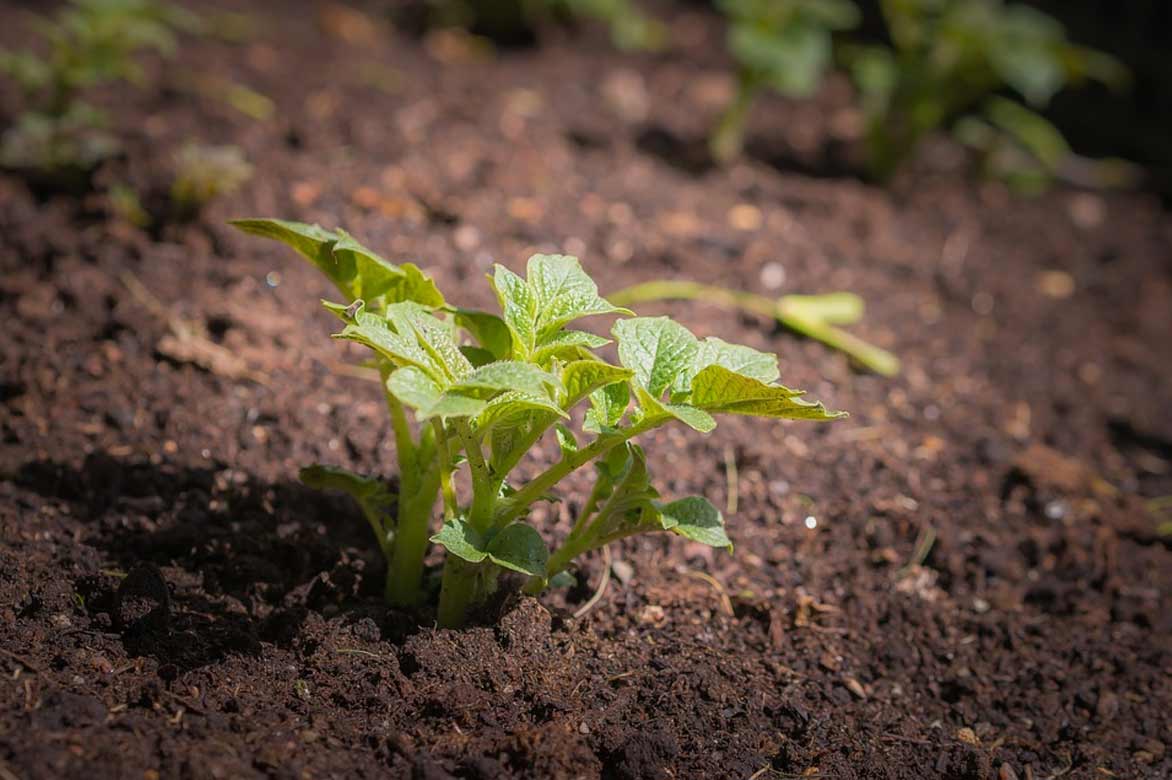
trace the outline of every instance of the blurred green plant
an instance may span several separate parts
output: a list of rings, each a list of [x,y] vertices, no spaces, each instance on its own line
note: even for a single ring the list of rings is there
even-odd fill
[[[175,157],[175,176],[169,193],[174,217],[184,221],[196,218],[209,203],[219,197],[232,194],[251,178],[254,169],[237,146],[218,146],[195,143],[188,143],[182,147]]]
[[[833,61],[833,33],[855,27],[861,18],[853,0],[718,0],[718,6],[728,17],[727,47],[737,64],[737,82],[735,95],[718,122],[710,138],[710,152],[718,162],[727,162],[739,156],[743,147],[746,120],[754,100],[763,90],[770,89],[791,97],[806,97],[815,92]]]
[[[880,0],[892,46],[849,46],[843,51],[859,91],[866,122],[867,163],[873,177],[887,181],[930,132],[950,126],[962,142],[981,153],[986,171],[1028,188],[1044,186],[1060,175],[1073,156],[1061,133],[1038,112],[1063,88],[1094,80],[1116,88],[1128,82],[1128,71],[1110,55],[1071,43],[1059,21],[1031,7],[994,0]],[[1024,103],[1005,96],[1004,91],[1015,93]]]
[[[198,29],[198,18],[180,7],[157,0],[73,0],[52,18],[34,17],[35,29],[46,42],[44,52],[0,50],[0,71],[15,83],[24,98],[24,110],[0,139],[0,165],[10,168],[47,172],[62,171],[88,171],[118,151],[118,140],[108,131],[106,115],[81,98],[86,90],[115,81],[142,85],[146,74],[136,55],[148,49],[170,56],[177,49],[177,31]]]

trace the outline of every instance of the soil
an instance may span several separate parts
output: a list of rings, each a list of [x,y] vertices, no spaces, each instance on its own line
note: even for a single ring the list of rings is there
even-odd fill
[[[1059,191],[1031,200],[967,178],[944,146],[888,190],[862,183],[831,149],[849,145],[852,122],[840,84],[808,104],[767,99],[754,116],[747,160],[721,171],[706,164],[700,140],[728,91],[715,22],[697,10],[678,11],[671,22],[685,49],[662,57],[615,53],[595,29],[543,36],[543,46],[485,57],[455,37],[414,38],[328,4],[237,3],[257,18],[257,37],[245,43],[187,40],[177,61],[151,68],[159,88],[103,94],[127,137],[127,154],[97,179],[165,193],[171,155],[188,138],[242,146],[258,175],[192,222],[135,229],[97,197],[36,199],[19,177],[0,178],[0,778],[956,778],[1152,778],[1172,776],[1172,552],[1147,501],[1172,493],[1172,222],[1151,196]],[[490,305],[484,271],[497,260],[517,268],[536,249],[577,253],[606,289],[663,276],[769,291],[857,291],[869,306],[855,332],[899,354],[905,369],[895,380],[854,372],[843,356],[757,319],[697,302],[642,307],[782,356],[783,379],[853,416],[829,426],[725,420],[710,437],[670,428],[645,440],[663,494],[703,493],[723,507],[734,488],[733,556],[658,536],[616,546],[605,592],[583,614],[608,565],[600,556],[583,562],[577,587],[538,599],[511,597],[464,632],[433,629],[433,615],[389,610],[380,601],[383,566],[355,506],[298,486],[297,467],[317,460],[386,475],[394,453],[377,386],[351,368],[361,354],[328,339],[327,283],[281,248],[231,232],[226,218],[269,214],[343,227],[396,261],[417,260],[461,303]],[[194,78],[237,80],[274,99],[277,113],[260,122],[189,86]],[[583,487],[576,480],[566,501],[535,518],[553,537],[565,532]],[[19,35],[19,3],[0,6],[6,40]]]

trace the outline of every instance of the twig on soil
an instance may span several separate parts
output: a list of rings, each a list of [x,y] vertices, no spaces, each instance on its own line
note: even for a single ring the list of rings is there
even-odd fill
[[[734,608],[725,588],[715,577],[704,572],[696,571],[692,570],[685,573],[687,576],[703,580],[712,586],[717,592],[719,596],[723,610],[731,617],[735,614]]]
[[[383,661],[388,660],[387,657],[368,651],[356,648],[335,648],[335,652],[339,654],[357,655],[369,657],[378,660]]]
[[[936,533],[933,527],[926,524],[919,532],[910,560],[900,569],[896,573],[897,578],[903,576],[915,568],[923,565],[933,546],[936,539]]]
[[[609,583],[611,574],[612,556],[609,547],[603,547],[602,552],[604,563],[602,575],[599,585],[595,592],[585,604],[573,613],[573,619],[579,619],[596,606],[603,596]]]
[[[755,780],[767,774],[773,778],[786,778],[803,779],[810,778],[816,780],[819,778],[826,778],[830,776],[820,773],[783,773],[773,769],[771,765],[767,765],[749,777],[747,780]]]
[[[206,718],[208,714],[206,710],[195,704],[188,699],[180,695],[170,691],[164,691],[172,700],[188,710]],[[175,716],[176,725],[182,717],[183,711],[181,708]]]
[[[730,515],[736,514],[739,497],[739,480],[735,452],[732,446],[726,446],[724,453],[725,468],[727,487],[726,512]]]
[[[171,333],[161,338],[157,346],[159,352],[175,360],[194,364],[214,374],[232,379],[246,379],[265,386],[269,385],[270,381],[267,375],[253,370],[235,353],[203,335],[200,327],[174,314],[129,271],[123,271],[120,277],[123,284],[137,302],[167,325]]]

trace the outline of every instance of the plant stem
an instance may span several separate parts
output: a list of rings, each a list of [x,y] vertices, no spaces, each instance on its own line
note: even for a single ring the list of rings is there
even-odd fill
[[[466,420],[458,420],[455,425],[468,459],[472,479],[473,497],[468,519],[471,525],[479,531],[486,531],[491,527],[497,490],[494,486],[491,474],[471,427]]]
[[[445,520],[452,520],[458,513],[458,505],[451,478],[451,456],[448,446],[447,436],[442,421],[438,419],[433,419],[432,423],[435,435],[437,454],[440,465],[439,477],[444,503],[444,514]]]
[[[760,88],[755,77],[744,70],[739,74],[737,91],[731,103],[722,114],[710,139],[709,146],[713,159],[720,164],[726,164],[740,156],[743,150],[746,121],[753,102]]]
[[[533,480],[511,497],[497,503],[496,520],[497,525],[503,525],[520,515],[527,507],[540,498],[551,488],[569,474],[596,458],[634,437],[666,422],[670,418],[664,417],[644,419],[626,429],[610,434],[600,435],[587,446],[564,457]]]
[[[588,521],[594,513],[596,509],[604,487],[604,480],[600,478],[596,478],[593,488],[588,498],[575,521],[567,540],[577,537],[585,527]]]
[[[450,554],[445,559],[437,619],[440,628],[459,628],[464,624],[469,608],[484,601],[495,589],[499,568],[489,563],[474,564]]]
[[[424,559],[428,545],[431,513],[435,494],[433,489],[429,500],[425,501],[418,495],[410,497],[401,494],[398,512],[397,531],[388,565],[385,596],[389,603],[401,606],[412,606],[418,603],[421,597],[421,584]]]

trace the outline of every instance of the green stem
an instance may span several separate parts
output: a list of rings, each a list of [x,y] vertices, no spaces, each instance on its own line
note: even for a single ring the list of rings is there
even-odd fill
[[[750,109],[760,88],[758,81],[752,74],[742,70],[739,76],[737,92],[730,104],[721,116],[711,136],[709,146],[713,158],[720,164],[726,164],[740,156],[743,150],[745,127]]]
[[[612,434],[600,435],[587,446],[568,455],[545,471],[508,499],[498,502],[495,521],[497,525],[504,525],[523,513],[525,509],[548,492],[554,486],[572,472],[617,446],[640,434],[667,422],[669,418],[658,417],[644,419],[630,427]]]
[[[547,564],[546,577],[543,579],[533,578],[542,584],[542,588],[535,591],[539,593],[549,579],[564,571],[575,558],[582,552],[570,538],[552,554]]]
[[[672,299],[689,300],[701,300],[757,313],[772,318],[777,317],[777,303],[772,299],[756,294],[688,281],[659,280],[634,285],[607,296],[607,300],[619,306],[638,303]]]
[[[421,585],[424,560],[428,546],[431,514],[437,486],[433,485],[430,495],[400,496],[397,526],[392,552],[388,562],[388,572],[385,589],[385,597],[389,603],[401,606],[412,606],[418,604],[422,596]]]
[[[600,478],[596,478],[594,485],[590,494],[582,509],[577,517],[567,540],[576,538],[585,527],[587,523],[597,508],[598,503],[605,485],[605,481]]]
[[[480,445],[477,441],[469,423],[465,420],[456,421],[456,429],[468,458],[472,479],[473,497],[469,515],[469,522],[475,528],[483,532],[490,528],[497,491],[494,487],[490,470],[485,461]]]
[[[447,436],[442,421],[433,418],[432,423],[435,435],[437,455],[440,465],[439,475],[442,495],[444,500],[444,514],[445,520],[452,520],[458,513],[458,504],[451,478],[451,456],[448,446]]]
[[[437,615],[438,625],[442,628],[458,628],[463,626],[470,608],[483,602],[495,589],[500,568],[488,563],[474,564],[450,554],[446,558],[442,580],[439,606]]]

